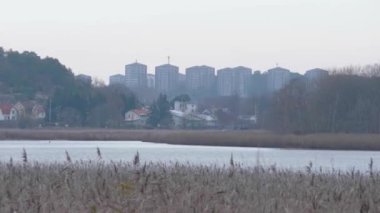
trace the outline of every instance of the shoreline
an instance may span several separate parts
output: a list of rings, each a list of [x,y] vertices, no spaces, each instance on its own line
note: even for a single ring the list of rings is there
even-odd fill
[[[0,140],[59,140],[82,141],[137,141],[183,145],[229,146],[240,147],[280,148],[291,149],[308,149],[331,150],[353,150],[380,151],[380,134],[310,134],[306,135],[284,134],[280,134],[256,130],[238,131],[230,130],[226,131],[218,130],[134,130],[112,129],[81,129],[0,129]]]

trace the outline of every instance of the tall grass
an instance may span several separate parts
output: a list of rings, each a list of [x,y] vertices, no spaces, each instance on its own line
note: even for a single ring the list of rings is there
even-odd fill
[[[137,164],[136,156],[131,162],[117,162],[105,163],[101,160],[73,162],[68,158],[66,163],[44,164],[28,162],[20,163],[9,162],[0,164],[0,212],[177,212],[312,212],[380,212],[380,173],[373,170],[373,162],[369,164],[368,174],[353,170],[347,171],[315,172],[311,164],[306,167],[304,171],[280,170],[275,167],[263,168],[264,167],[244,168],[240,167],[231,156],[230,165],[225,167],[207,166],[194,166],[175,163],[169,165],[157,163],[140,164],[140,158]]]
[[[98,140],[108,140],[125,141],[132,140],[152,142],[157,142],[174,144],[195,145],[226,146],[257,147],[280,148],[320,149],[345,150],[380,150],[380,134],[315,134],[305,135],[283,134],[278,134],[260,131],[218,131],[214,130],[196,131],[172,130],[137,130],[81,129],[51,129],[31,130],[9,129],[0,129],[0,140],[18,140],[22,139],[27,140],[87,140],[91,141]]]

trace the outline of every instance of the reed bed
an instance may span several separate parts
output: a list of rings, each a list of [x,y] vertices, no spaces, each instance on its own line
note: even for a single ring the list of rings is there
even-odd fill
[[[232,157],[228,165],[224,167],[210,166],[197,166],[175,163],[171,164],[149,163],[141,163],[138,153],[130,162],[104,162],[101,157],[101,152],[97,149],[99,160],[95,161],[82,161],[72,162],[68,152],[66,152],[67,163],[42,164],[28,161],[26,151],[22,155],[23,162],[16,163],[12,161],[0,163],[0,212],[178,212],[282,212],[348,212],[380,212],[380,172],[374,171],[372,160],[369,164],[368,172],[364,173],[353,170],[344,172],[340,171],[323,172],[314,170],[311,164],[305,167],[304,171],[284,170],[278,170],[274,166],[266,168],[262,167],[244,168],[235,163]]]
[[[201,130],[197,131],[185,130],[133,130],[111,129],[17,129],[0,129],[0,140],[51,140],[108,141],[130,141],[132,140],[174,144],[193,145],[224,146],[257,147],[280,148],[315,149],[338,150],[380,150],[380,134],[312,134],[306,135],[284,134],[278,134],[270,132],[260,131],[235,131]]]

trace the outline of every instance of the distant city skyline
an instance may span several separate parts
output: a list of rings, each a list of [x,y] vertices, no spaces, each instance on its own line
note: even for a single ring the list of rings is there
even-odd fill
[[[46,0],[24,1],[17,0],[2,2],[2,11],[0,15],[0,46],[19,51],[33,51],[43,57],[48,56],[58,59],[76,74],[82,73],[108,81],[108,76],[115,74],[124,74],[124,65],[138,61],[148,66],[148,73],[154,73],[155,66],[167,63],[167,56],[171,56],[171,63],[179,67],[179,72],[184,74],[186,68],[197,65],[210,65],[217,70],[226,67],[246,66],[256,70],[266,71],[278,65],[295,72],[303,73],[307,70],[317,67],[325,69],[353,65],[366,65],[380,62],[380,14],[377,10],[380,6],[380,1],[376,0],[248,0],[198,0],[186,1],[164,0],[160,1],[144,0],[139,1],[123,0],[102,1],[98,0],[83,0],[79,1],[69,0],[59,2]]]
[[[109,76],[109,85],[124,85],[135,91],[141,91],[147,89],[153,89],[153,91],[166,94],[170,97],[181,94],[187,94],[196,98],[223,96],[225,97],[237,95],[239,97],[261,97],[261,95],[269,96],[282,89],[293,80],[300,79],[306,80],[306,84],[308,89],[316,88],[319,80],[329,75],[329,71],[318,68],[308,70],[302,75],[277,65],[273,68],[263,72],[257,71],[252,72],[252,68],[239,66],[233,68],[229,67],[217,70],[213,67],[207,66],[194,66],[186,68],[186,74],[178,73],[179,67],[170,64],[170,57],[168,57],[168,63],[161,65],[155,67],[155,74],[147,74],[147,65],[136,62],[125,66],[125,75],[117,74]],[[79,75],[80,76],[76,76],[84,81],[91,76]]]

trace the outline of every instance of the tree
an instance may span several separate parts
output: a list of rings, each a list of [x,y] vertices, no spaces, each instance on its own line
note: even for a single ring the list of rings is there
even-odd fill
[[[67,125],[71,127],[79,126],[81,124],[82,120],[81,114],[80,113],[77,109],[69,107],[66,107],[59,111],[58,116],[57,114],[58,120],[59,120],[63,123],[61,124]]]
[[[216,116],[221,125],[225,127],[233,125],[236,120],[236,117],[230,112],[222,109],[218,109],[215,113]]]
[[[94,78],[92,84],[94,87],[105,87],[106,86],[105,82],[101,79],[97,78]]]
[[[124,121],[124,113],[138,106],[138,101],[136,97],[127,87],[120,85],[114,85],[112,86],[95,88],[95,91],[100,94],[101,100],[98,104],[91,108],[87,117],[87,125],[97,127],[120,127]]]
[[[167,99],[167,95],[160,94],[157,100],[151,105],[150,110],[151,110],[147,123],[153,127],[161,127],[159,128],[165,127],[167,128],[173,125],[173,120],[172,116],[170,112],[170,104]]]
[[[94,80],[94,85],[86,84],[77,80],[71,70],[67,68],[56,59],[48,57],[42,58],[33,52],[4,51],[0,46],[0,93],[12,96],[13,99],[20,101],[37,100],[40,104],[45,105],[45,109],[51,109],[51,121],[63,124],[68,124],[71,126],[90,126],[101,127],[110,126],[117,127],[122,124],[125,112],[136,107],[139,103],[137,98],[126,86],[107,86],[101,81],[97,79]],[[47,117],[46,121],[50,121]]]

